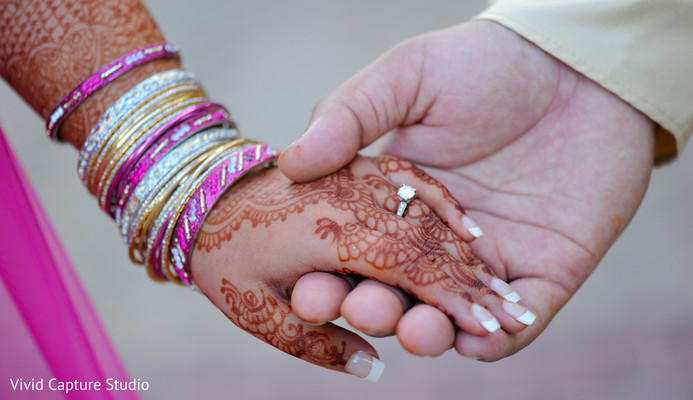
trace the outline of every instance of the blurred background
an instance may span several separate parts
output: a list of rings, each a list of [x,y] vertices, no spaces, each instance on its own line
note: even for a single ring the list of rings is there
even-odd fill
[[[43,122],[0,80],[0,121],[36,189],[132,377],[150,382],[150,390],[140,393],[144,399],[220,398],[247,399],[345,399],[382,397],[404,399],[614,399],[693,399],[693,151],[688,148],[674,164],[654,170],[648,194],[634,220],[591,277],[538,340],[517,355],[490,365],[450,354],[438,358],[418,358],[405,353],[394,338],[371,340],[386,364],[385,374],[377,385],[315,367],[281,353],[238,329],[202,296],[177,287],[152,283],[143,271],[130,263],[113,223],[102,214],[75,175],[77,150],[49,142],[43,135]],[[414,0],[258,1],[190,1],[144,0],[170,42],[181,45],[185,68],[198,74],[211,98],[229,106],[245,135],[285,148],[302,134],[314,103],[328,92],[397,42],[412,36],[465,21],[483,9],[486,1]]]

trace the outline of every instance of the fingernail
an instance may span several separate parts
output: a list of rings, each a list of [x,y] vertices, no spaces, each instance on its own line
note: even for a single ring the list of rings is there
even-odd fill
[[[500,328],[500,324],[492,314],[482,306],[476,303],[472,305],[472,311],[474,316],[482,325],[488,332],[492,333]]]
[[[503,306],[504,310],[518,321],[528,326],[532,324],[536,319],[536,315],[522,306],[518,304],[507,301],[503,301]]]
[[[466,215],[462,216],[462,221],[463,225],[473,237],[478,238],[484,235],[484,234],[482,230],[471,218]]]
[[[514,290],[509,284],[498,278],[492,278],[490,286],[492,290],[499,294],[508,301],[516,303],[521,299],[520,295],[516,292]]]
[[[353,354],[347,363],[345,369],[348,373],[361,378],[367,381],[375,383],[379,380],[384,370],[385,364],[380,360],[363,351],[358,351]]]

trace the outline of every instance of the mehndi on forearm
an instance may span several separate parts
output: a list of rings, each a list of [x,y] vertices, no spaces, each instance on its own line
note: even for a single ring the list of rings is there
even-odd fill
[[[0,17],[3,22],[0,26],[0,74],[15,90],[42,118],[46,119],[63,97],[90,75],[103,66],[133,50],[152,44],[164,42],[164,38],[144,5],[138,0],[98,0],[94,1],[74,0],[5,0],[0,3]],[[79,148],[85,139],[90,129],[110,104],[138,82],[153,74],[181,66],[176,59],[159,59],[138,67],[92,95],[67,118],[60,131],[62,138]]]

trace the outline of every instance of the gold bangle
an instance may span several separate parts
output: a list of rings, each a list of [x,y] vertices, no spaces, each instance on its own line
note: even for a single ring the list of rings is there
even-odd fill
[[[181,193],[182,196],[175,200],[176,204],[175,211],[173,214],[166,231],[161,248],[161,268],[171,281],[180,285],[185,285],[179,275],[170,270],[170,246],[175,226],[183,210],[203,178],[207,175],[207,172],[215,168],[217,164],[223,161],[230,153],[247,147],[247,145],[255,145],[259,143],[242,137],[213,150],[213,153],[205,156],[206,162],[195,172],[201,172],[196,176],[190,180]]]
[[[87,175],[85,181],[91,193],[96,194],[93,188],[94,184],[94,174],[95,168],[102,158],[102,153],[111,141],[113,136],[119,132],[121,127],[128,122],[131,117],[141,115],[141,110],[152,103],[173,92],[184,90],[201,90],[199,84],[195,83],[184,83],[186,84],[177,85],[165,88],[165,90],[156,93],[135,106],[125,115],[120,116],[120,121],[109,128],[109,132],[103,133],[106,137],[90,161],[87,171]]]
[[[138,124],[129,131],[124,133],[130,137],[123,137],[120,142],[116,143],[110,151],[109,156],[113,158],[105,165],[105,169],[96,184],[97,199],[103,204],[105,204],[106,191],[110,186],[114,173],[121,165],[129,153],[131,153],[140,141],[147,136],[153,134],[152,130],[165,121],[183,110],[201,103],[205,101],[205,97],[200,97],[193,93],[188,94],[190,95],[180,97],[173,102],[166,104],[167,108],[154,118],[150,119],[147,124],[143,123]]]
[[[128,212],[131,221],[127,224],[132,226],[128,230],[133,232],[133,228],[137,228],[134,233],[121,232],[126,238],[126,242],[132,243],[133,238],[138,237],[141,223],[144,218],[143,213],[146,215],[147,211],[156,201],[158,196],[163,193],[178,181],[182,174],[187,173],[199,155],[220,142],[218,139],[213,139],[208,142],[202,141],[210,137],[205,134],[199,134],[180,144],[180,150],[175,150],[172,154],[176,155],[177,162],[173,164],[173,169],[162,179],[158,181],[144,194],[142,198],[137,199],[138,204]],[[133,261],[139,260],[133,256]]]
[[[137,264],[144,264],[146,260],[142,250],[142,243],[146,238],[146,227],[149,226],[149,221],[152,215],[158,215],[157,212],[161,210],[177,187],[177,182],[188,177],[197,165],[194,160],[180,168],[171,181],[159,187],[151,192],[156,194],[156,196],[143,204],[137,214],[142,216],[140,221],[130,241],[129,251],[129,255],[132,261]]]
[[[177,191],[181,182],[186,182],[194,178],[195,172],[201,163],[207,158],[206,154],[221,146],[228,145],[226,142],[212,142],[209,146],[199,149],[197,155],[187,163],[185,165],[181,165],[179,170],[169,182],[152,190],[152,193],[157,193],[156,197],[145,203],[142,209],[136,213],[143,215],[137,227],[130,243],[129,252],[130,258],[137,264],[142,264],[146,262],[146,258],[144,246],[147,242],[149,230],[161,210],[170,199],[173,193]]]
[[[149,104],[138,118],[132,121],[127,121],[121,124],[124,128],[119,134],[115,134],[102,151],[103,157],[99,156],[102,160],[95,172],[91,185],[94,193],[99,199],[105,182],[112,172],[119,160],[144,133],[149,131],[150,128],[171,114],[180,110],[180,108],[176,108],[172,111],[170,108],[188,100],[196,98],[200,98],[200,102],[204,101],[204,93],[196,90],[178,92],[170,97],[164,97],[155,102]],[[162,109],[169,111],[164,115],[159,116],[155,115]],[[141,129],[146,123],[150,123],[146,128]]]

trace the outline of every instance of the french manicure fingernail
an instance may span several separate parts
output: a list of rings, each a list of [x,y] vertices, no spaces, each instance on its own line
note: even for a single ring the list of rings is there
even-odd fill
[[[492,314],[482,306],[476,303],[472,305],[472,312],[475,317],[481,324],[489,333],[493,333],[500,328],[500,324]]]
[[[498,278],[494,277],[491,281],[490,288],[495,292],[499,294],[508,301],[516,303],[522,298],[519,295],[509,284]]]
[[[532,324],[536,319],[536,315],[522,306],[518,304],[507,301],[503,301],[503,306],[504,310],[518,321],[528,326]]]
[[[367,381],[375,383],[379,380],[384,370],[385,364],[380,360],[363,351],[358,351],[353,354],[347,363],[345,369],[348,373],[361,378]]]
[[[482,230],[471,218],[466,215],[462,216],[462,221],[463,225],[467,230],[473,237],[478,238],[484,235],[483,231]]]

